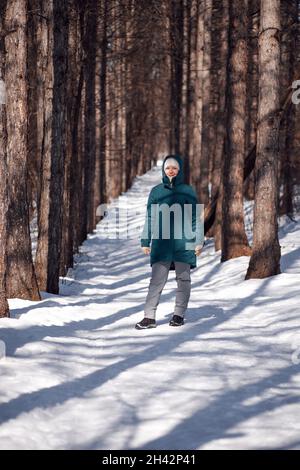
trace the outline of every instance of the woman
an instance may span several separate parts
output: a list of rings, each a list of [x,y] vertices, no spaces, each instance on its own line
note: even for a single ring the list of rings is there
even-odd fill
[[[155,316],[161,293],[168,277],[169,270],[175,270],[177,285],[176,298],[174,314],[169,324],[171,326],[180,326],[184,324],[184,315],[189,301],[191,288],[190,269],[196,268],[196,256],[200,255],[204,240],[204,227],[199,216],[200,206],[195,191],[191,185],[184,184],[183,163],[181,158],[177,155],[169,155],[164,158],[162,169],[162,183],[152,188],[149,195],[145,223],[141,238],[141,246],[144,254],[150,255],[150,262],[152,269],[152,273],[144,310],[144,318],[135,325],[136,329],[156,328]]]

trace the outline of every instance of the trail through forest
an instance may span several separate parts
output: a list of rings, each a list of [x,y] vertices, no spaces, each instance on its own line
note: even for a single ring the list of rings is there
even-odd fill
[[[115,239],[107,237],[104,218],[84,243],[76,260],[76,265],[60,282],[60,295],[42,293],[42,302],[9,299],[11,318],[0,319],[0,338],[6,347],[6,356],[0,359],[1,392],[0,399],[0,448],[9,449],[266,449],[300,449],[300,319],[299,315],[300,295],[300,218],[293,222],[286,218],[281,218],[279,236],[282,249],[281,274],[271,278],[243,281],[250,258],[243,257],[220,264],[220,252],[215,253],[212,241],[208,241],[192,275],[192,290],[185,326],[178,328],[169,327],[168,322],[173,310],[176,283],[175,273],[171,271],[157,311],[158,326],[155,330],[137,331],[133,325],[141,318],[151,271],[148,257],[142,254],[139,242],[139,231],[142,225],[147,197],[152,186],[160,182],[161,163],[144,175],[136,178],[131,189],[112,202],[109,213],[114,205],[129,203],[131,224],[136,227],[136,237]],[[247,232],[251,240],[252,203],[244,206]]]

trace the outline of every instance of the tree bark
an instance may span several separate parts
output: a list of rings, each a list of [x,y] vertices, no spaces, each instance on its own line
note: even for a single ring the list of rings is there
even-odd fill
[[[229,7],[228,0],[217,0],[215,3],[216,31],[213,32],[213,38],[215,42],[215,46],[213,58],[214,68],[212,73],[218,76],[217,82],[218,94],[218,104],[216,114],[215,142],[213,156],[213,163],[211,183],[212,187],[211,192],[211,198],[214,199],[215,195],[221,187],[222,182],[224,159],[225,159],[224,150],[224,144],[226,132],[226,124],[225,120],[226,114],[225,101],[227,77],[226,71],[228,56],[228,39],[229,17]],[[216,252],[222,248],[222,192],[220,189],[217,206],[216,217],[213,228],[213,233]]]
[[[0,179],[1,183],[0,188],[0,318],[5,317],[9,317],[9,307],[6,296],[5,280],[6,258],[7,217],[7,205],[8,201],[7,196],[7,159],[6,152],[7,138],[6,129],[5,80],[5,53],[3,19],[6,6],[6,0],[0,0]]]
[[[39,6],[39,0],[28,0],[28,36],[27,57],[28,71],[27,75],[28,85],[28,139],[28,198],[30,214],[30,222],[37,214],[37,205],[40,195],[40,176],[41,154],[38,145],[38,131],[40,111],[39,108],[39,75],[40,71],[37,65],[37,61],[38,39],[37,35],[38,25],[41,19],[37,13]]]
[[[296,106],[291,106],[286,114],[280,127],[279,142],[280,154],[278,176],[279,181],[278,188],[278,195],[279,213],[293,216],[293,187],[296,182],[295,173],[293,166],[293,150],[296,126]],[[293,79],[296,60],[297,48],[298,4],[298,0],[289,0],[291,1],[281,3],[282,34],[281,47],[280,90],[285,93]],[[282,195],[280,194],[282,189]]]
[[[108,26],[107,22],[108,16],[108,0],[101,0],[102,10],[102,34],[100,46],[101,48],[100,77],[100,155],[99,153],[100,166],[99,170],[100,174],[100,203],[104,203],[107,201],[106,180],[105,176],[106,160],[106,136],[107,114],[107,108],[106,104],[107,96],[107,30]]]
[[[62,215],[64,180],[64,168],[66,145],[66,87],[66,79],[68,44],[67,5],[65,0],[52,0],[45,4],[44,16],[49,19],[44,24],[43,38],[48,41],[47,46],[47,71],[45,80],[44,99],[44,129],[42,155],[42,183],[38,224],[39,228],[37,252],[35,265],[40,289],[55,294],[59,293],[59,281],[62,231]]]
[[[280,0],[261,0],[261,9],[259,43],[259,93],[258,116],[257,153],[255,169],[256,177],[253,234],[253,250],[246,276],[246,279],[255,278],[263,278],[280,273],[280,247],[278,239],[277,208],[277,189],[278,179],[277,170],[279,141],[280,105],[279,90],[280,84],[279,80],[280,68]]]
[[[198,193],[200,185],[200,160],[202,129],[202,83],[203,51],[203,43],[204,13],[200,8],[200,2],[197,0],[193,0],[192,4],[191,13],[192,18],[191,29],[190,64],[189,93],[189,113],[188,117],[189,127],[189,137],[190,141],[189,146],[189,155],[191,172],[190,173],[190,181],[196,189],[197,193]]]
[[[8,214],[7,255],[6,285],[8,298],[16,297],[31,300],[40,300],[40,296],[35,275],[32,258],[29,222],[29,210],[27,186],[28,165],[27,128],[27,116],[28,112],[27,101],[27,12],[27,0],[12,0],[7,3],[5,22],[5,28],[8,33],[5,37],[6,56],[5,69],[6,97],[7,141],[8,187],[9,195]]]
[[[182,84],[183,62],[183,37],[184,25],[183,0],[170,0],[170,10],[169,14],[170,22],[169,26],[171,59],[170,82],[170,135],[169,148],[171,153],[180,153],[180,124],[182,96]]]
[[[226,154],[226,158],[224,166],[224,173],[223,186],[224,194],[222,212],[222,252],[221,261],[223,262],[233,258],[249,255],[251,251],[249,247],[244,224],[243,189],[243,174],[245,154],[245,123],[244,114],[246,106],[246,89],[247,55],[246,15],[247,9],[247,0],[232,0],[230,4],[229,12],[230,16],[229,45],[229,55],[228,72],[227,95],[228,100],[227,107],[228,112],[227,121]]]
[[[85,141],[84,164],[84,202],[85,200],[84,221],[86,234],[92,232],[95,226],[96,211],[94,197],[94,184],[96,160],[96,146],[95,137],[96,129],[95,88],[96,56],[97,17],[94,0],[89,0],[87,4],[85,36],[84,39],[85,63],[84,73],[85,75],[85,120],[84,137]]]
[[[247,98],[245,118],[246,122],[246,142],[245,146],[247,154],[256,143],[257,131],[257,118],[258,96],[258,45],[259,23],[260,0],[253,0],[248,3],[248,22],[247,26],[248,30],[248,59],[247,82]],[[244,189],[244,196],[249,200],[254,200],[254,171],[245,182]]]
[[[211,51],[212,35],[211,29],[212,27],[212,0],[205,0],[203,3],[204,12],[203,13],[203,56],[202,79],[202,129],[200,160],[200,176],[199,185],[197,191],[199,198],[199,202],[206,205],[209,201],[209,192],[208,188],[209,180],[209,164],[212,153],[212,147],[214,138],[213,133],[212,97],[212,84],[211,59],[212,49]]]

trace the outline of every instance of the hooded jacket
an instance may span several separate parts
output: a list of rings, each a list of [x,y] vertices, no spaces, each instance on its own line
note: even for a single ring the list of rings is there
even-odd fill
[[[203,216],[200,205],[197,206],[198,200],[195,190],[192,186],[184,183],[183,163],[181,158],[177,155],[169,155],[164,158],[162,166],[162,183],[152,188],[148,198],[145,222],[141,237],[141,247],[150,247],[151,243],[150,262],[151,266],[158,261],[172,261],[170,269],[175,270],[174,261],[179,261],[190,264],[191,268],[196,268],[196,263],[195,246],[203,244],[204,238],[204,231]],[[164,165],[166,158],[174,157],[179,164],[179,170],[177,175],[170,180],[164,170]]]

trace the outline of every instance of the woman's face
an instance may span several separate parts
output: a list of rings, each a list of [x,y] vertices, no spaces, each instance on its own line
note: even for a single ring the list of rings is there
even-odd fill
[[[170,179],[170,177],[174,177],[178,174],[179,170],[177,166],[169,165],[167,165],[165,169],[166,176],[167,175]]]

